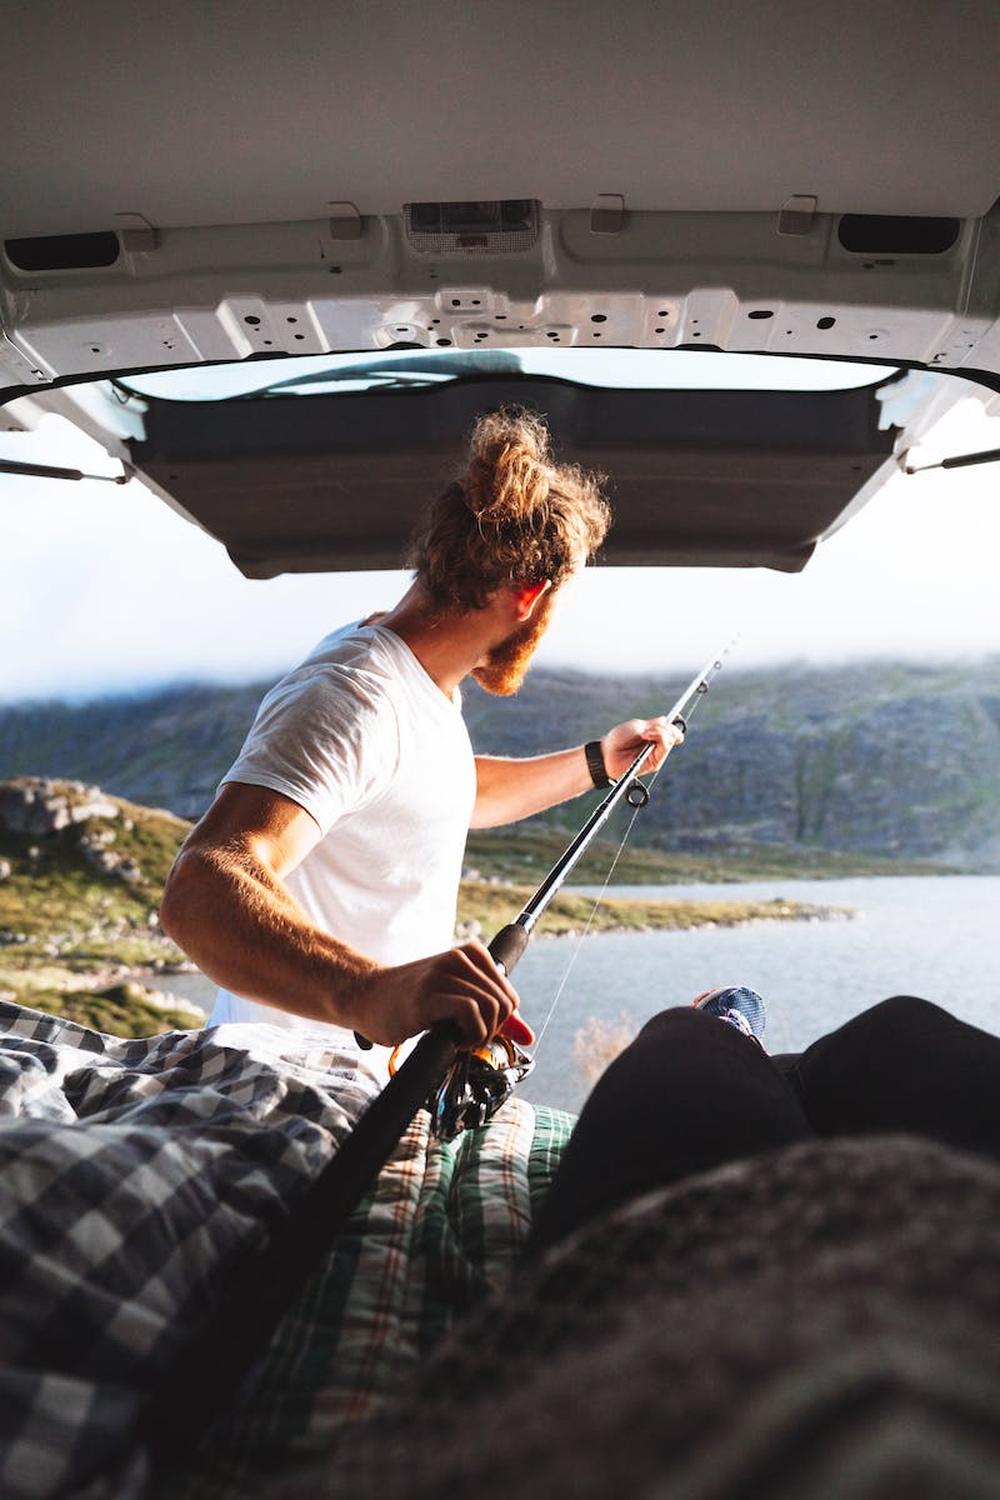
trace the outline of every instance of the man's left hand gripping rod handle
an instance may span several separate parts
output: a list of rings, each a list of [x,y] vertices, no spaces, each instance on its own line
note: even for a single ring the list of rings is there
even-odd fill
[[[515,922],[507,925],[494,937],[488,946],[488,952],[505,975],[510,974],[524,952],[530,939],[530,933],[521,925]],[[371,1050],[373,1043],[355,1030],[354,1035],[358,1046],[363,1050]]]

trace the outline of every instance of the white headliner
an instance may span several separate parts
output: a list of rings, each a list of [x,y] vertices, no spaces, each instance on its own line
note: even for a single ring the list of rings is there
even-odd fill
[[[588,207],[598,193],[622,194],[632,210],[776,211],[791,194],[815,194],[822,212],[982,216],[1000,193],[1000,7],[992,0],[966,0],[960,5],[908,0],[829,4],[829,0],[672,0],[607,0],[338,0],[182,0],[136,5],[135,0],[90,0],[83,6],[16,0],[1,9],[4,60],[0,226],[7,237],[112,228],[115,213],[137,212],[162,228],[323,218],[329,201],[352,201],[363,214],[396,213],[408,201],[535,197],[549,209]]]

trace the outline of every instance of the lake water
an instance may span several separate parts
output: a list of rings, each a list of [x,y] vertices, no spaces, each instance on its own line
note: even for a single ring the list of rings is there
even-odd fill
[[[574,1059],[574,1039],[590,1017],[634,1032],[648,1016],[667,1006],[687,1003],[702,990],[733,983],[746,983],[763,994],[769,1010],[765,1043],[772,1052],[798,1050],[876,1001],[900,993],[922,995],[989,1031],[1000,1033],[1000,877],[969,876],[772,882],[678,887],[614,887],[612,895],[652,898],[765,900],[780,897],[856,909],[853,921],[767,922],[734,929],[698,929],[682,932],[592,935],[584,939],[534,940],[514,975],[525,1017],[539,1030],[572,955],[578,949],[572,972],[538,1051],[536,1069],[521,1088],[524,1098],[578,1110],[588,1089]],[[215,987],[202,976],[168,976],[162,987],[210,1009]]]

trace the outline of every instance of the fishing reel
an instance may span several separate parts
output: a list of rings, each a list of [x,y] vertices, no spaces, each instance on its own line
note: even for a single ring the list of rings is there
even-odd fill
[[[460,1052],[441,1083],[425,1104],[431,1114],[431,1133],[437,1139],[450,1140],[465,1130],[481,1127],[495,1115],[534,1066],[534,1060],[506,1037],[499,1035],[488,1046]],[[390,1077],[396,1072],[398,1047],[389,1061]]]

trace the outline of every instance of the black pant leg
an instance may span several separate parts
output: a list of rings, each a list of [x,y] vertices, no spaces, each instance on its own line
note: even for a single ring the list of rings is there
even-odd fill
[[[611,1064],[588,1098],[534,1228],[529,1249],[537,1251],[628,1199],[696,1172],[805,1138],[812,1133],[795,1091],[758,1045],[725,1023],[689,1006],[663,1012],[649,1020],[633,1043]]]
[[[820,1135],[905,1131],[916,1133],[955,1146],[1000,1158],[1000,1038],[958,1020],[930,1001],[899,995],[878,1004],[815,1043],[803,1053],[793,1073],[811,1126]]]

